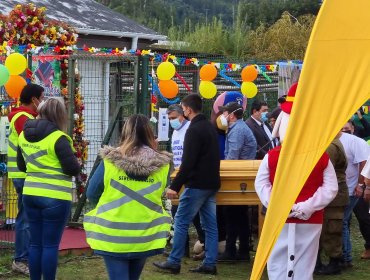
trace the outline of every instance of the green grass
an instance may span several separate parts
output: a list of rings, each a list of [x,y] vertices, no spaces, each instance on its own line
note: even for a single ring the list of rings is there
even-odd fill
[[[156,260],[165,260],[165,257],[157,256],[152,258],[148,259],[140,280],[168,280],[172,279],[183,280],[188,279],[205,280],[216,279],[229,280],[249,279],[251,269],[251,265],[246,263],[224,264],[218,264],[218,276],[199,275],[188,272],[189,268],[197,266],[200,263],[187,258],[183,258],[181,273],[178,275],[164,274],[158,271],[151,263]],[[105,269],[103,260],[98,256],[86,257],[66,256],[60,258],[57,275],[57,280],[99,280],[108,279]],[[354,219],[352,229],[353,254],[354,258],[353,262],[354,266],[352,269],[344,271],[341,275],[331,276],[314,276],[314,279],[323,280],[327,280],[370,279],[370,260],[361,260],[360,256],[363,250],[363,240],[359,232],[356,219]],[[16,273],[11,272],[11,251],[0,251],[0,279],[10,279],[19,280],[28,278]],[[266,275],[261,279],[267,279]]]

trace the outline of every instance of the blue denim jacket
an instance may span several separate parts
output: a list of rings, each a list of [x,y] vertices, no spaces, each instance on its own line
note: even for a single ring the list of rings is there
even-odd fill
[[[230,126],[226,136],[225,149],[225,160],[238,160],[255,159],[257,148],[257,143],[252,131],[251,130],[242,119],[238,119],[231,127]]]

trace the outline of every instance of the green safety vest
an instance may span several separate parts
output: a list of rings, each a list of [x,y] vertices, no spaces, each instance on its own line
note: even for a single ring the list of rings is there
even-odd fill
[[[138,181],[130,178],[123,170],[119,169],[112,163],[104,159],[105,174],[104,172],[104,191],[96,207],[84,216],[84,227],[87,239],[87,243],[94,249],[109,252],[118,253],[145,252],[151,250],[164,248],[166,244],[166,238],[170,228],[171,219],[168,213],[163,209],[161,197],[166,186],[167,177],[169,170],[169,163],[150,175],[145,181]]]
[[[7,154],[8,154],[7,160],[8,178],[24,178],[26,177],[26,173],[19,170],[17,166],[17,159],[16,161],[17,156],[18,138],[19,138],[18,134],[15,128],[15,123],[18,118],[22,116],[26,116],[31,119],[34,119],[34,116],[32,114],[25,112],[17,112],[13,117],[10,123],[9,128],[8,146],[8,150]]]
[[[72,139],[62,131],[58,130],[53,132],[43,139],[37,142],[30,142],[25,139],[23,131],[19,137],[19,145],[26,163],[27,174],[23,190],[23,195],[31,195],[72,201],[72,177],[68,175],[64,174],[59,160],[55,152],[55,144],[60,137],[65,136],[69,141],[73,150]]]

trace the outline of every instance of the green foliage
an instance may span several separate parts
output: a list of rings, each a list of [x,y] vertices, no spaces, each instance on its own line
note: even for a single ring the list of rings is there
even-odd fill
[[[98,1],[127,16],[167,36],[173,43],[172,47],[186,51],[191,51],[220,54],[247,60],[258,60],[303,59],[308,40],[315,18],[320,6],[320,1],[313,0],[186,0],[99,0]]]

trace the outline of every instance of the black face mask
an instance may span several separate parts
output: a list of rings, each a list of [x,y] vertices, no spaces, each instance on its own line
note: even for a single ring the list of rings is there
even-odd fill
[[[352,134],[351,130],[342,130],[343,134],[344,133]]]

